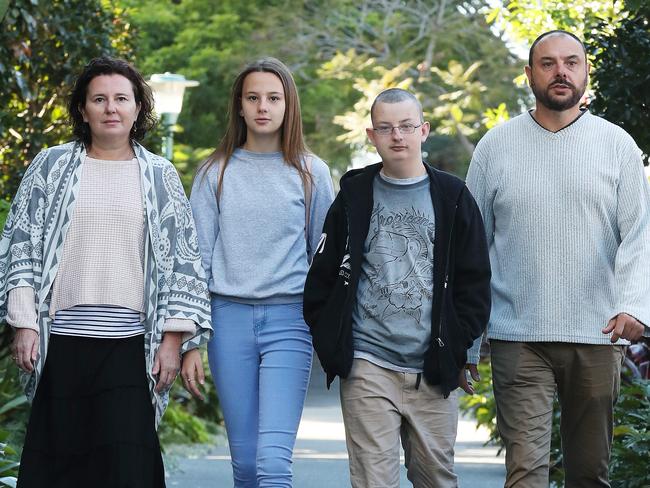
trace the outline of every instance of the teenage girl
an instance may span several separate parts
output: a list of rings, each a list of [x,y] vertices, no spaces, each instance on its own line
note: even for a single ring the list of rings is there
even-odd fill
[[[193,186],[191,200],[204,267],[208,275],[215,335],[208,346],[209,363],[223,412],[231,453],[235,488],[292,487],[292,454],[310,375],[312,352],[311,336],[302,314],[303,288],[310,260],[317,246],[325,216],[333,198],[332,183],[327,165],[307,150],[303,138],[299,99],[295,83],[288,68],[276,58],[265,58],[249,64],[238,76],[233,84],[227,129],[218,147],[199,170]],[[196,350],[183,356],[182,377],[186,388],[196,396],[202,397],[196,383],[203,380],[200,353]]]

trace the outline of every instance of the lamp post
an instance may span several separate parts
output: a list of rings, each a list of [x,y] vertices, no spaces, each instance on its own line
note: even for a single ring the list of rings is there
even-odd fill
[[[152,89],[155,103],[155,109],[161,118],[164,132],[163,145],[163,151],[165,158],[171,161],[173,156],[173,128],[182,109],[182,105],[185,88],[198,86],[200,82],[193,80],[186,80],[183,75],[167,72],[163,74],[153,74],[148,82]]]

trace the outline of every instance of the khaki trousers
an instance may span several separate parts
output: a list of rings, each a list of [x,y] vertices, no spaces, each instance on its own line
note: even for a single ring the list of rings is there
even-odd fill
[[[399,450],[400,436],[404,450],[408,478],[415,488],[444,488],[457,486],[457,478],[453,470],[453,461],[458,419],[458,403],[455,391],[445,400],[438,388],[428,385],[424,379],[416,386],[418,375],[397,372],[382,368],[362,359],[355,359],[349,377],[341,380],[340,396],[350,463],[351,484],[353,488],[398,488],[400,467]]]
[[[619,392],[621,364],[624,358],[624,346],[538,342],[527,343],[490,340],[493,381],[497,410],[497,427],[506,447],[507,488],[546,488],[549,484],[549,464],[553,402],[556,390],[561,408],[561,436],[566,488],[609,487],[608,471],[613,425],[613,408]]]

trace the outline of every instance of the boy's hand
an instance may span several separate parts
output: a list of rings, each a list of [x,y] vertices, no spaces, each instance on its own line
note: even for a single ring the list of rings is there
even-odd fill
[[[472,379],[477,382],[480,381],[480,376],[477,367],[477,365],[468,363],[459,373],[459,384],[460,388],[470,395],[475,393],[471,381],[468,380],[467,375],[467,371],[469,371]]]

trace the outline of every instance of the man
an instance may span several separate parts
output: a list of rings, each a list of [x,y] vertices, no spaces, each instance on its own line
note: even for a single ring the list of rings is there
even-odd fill
[[[307,278],[304,297],[304,316],[312,331],[314,346],[327,375],[328,387],[337,375],[341,377],[341,398],[353,488],[399,487],[399,437],[405,449],[408,476],[416,488],[439,488],[458,486],[453,469],[453,456],[457,425],[457,399],[454,391],[459,385],[469,392],[473,391],[464,376],[467,350],[486,327],[490,305],[490,272],[484,230],[478,208],[462,180],[431,168],[422,162],[421,145],[429,134],[429,124],[423,120],[422,107],[412,94],[402,89],[389,89],[378,96],[371,109],[373,127],[366,131],[383,162],[347,173],[341,180],[341,189],[326,218],[323,234]]]
[[[588,81],[588,67],[583,42],[566,31],[552,31],[541,35],[533,44],[525,71],[537,103],[535,108],[488,132],[477,146],[466,179],[482,211],[493,266],[491,319],[487,330],[490,341],[498,428],[506,447],[507,487],[547,487],[553,399],[557,390],[562,413],[561,430],[566,487],[609,487],[608,466],[612,435],[612,413],[618,390],[625,343],[640,338],[650,321],[650,189],[644,177],[639,149],[625,131],[579,107]],[[478,340],[470,355],[470,363],[478,360]]]

